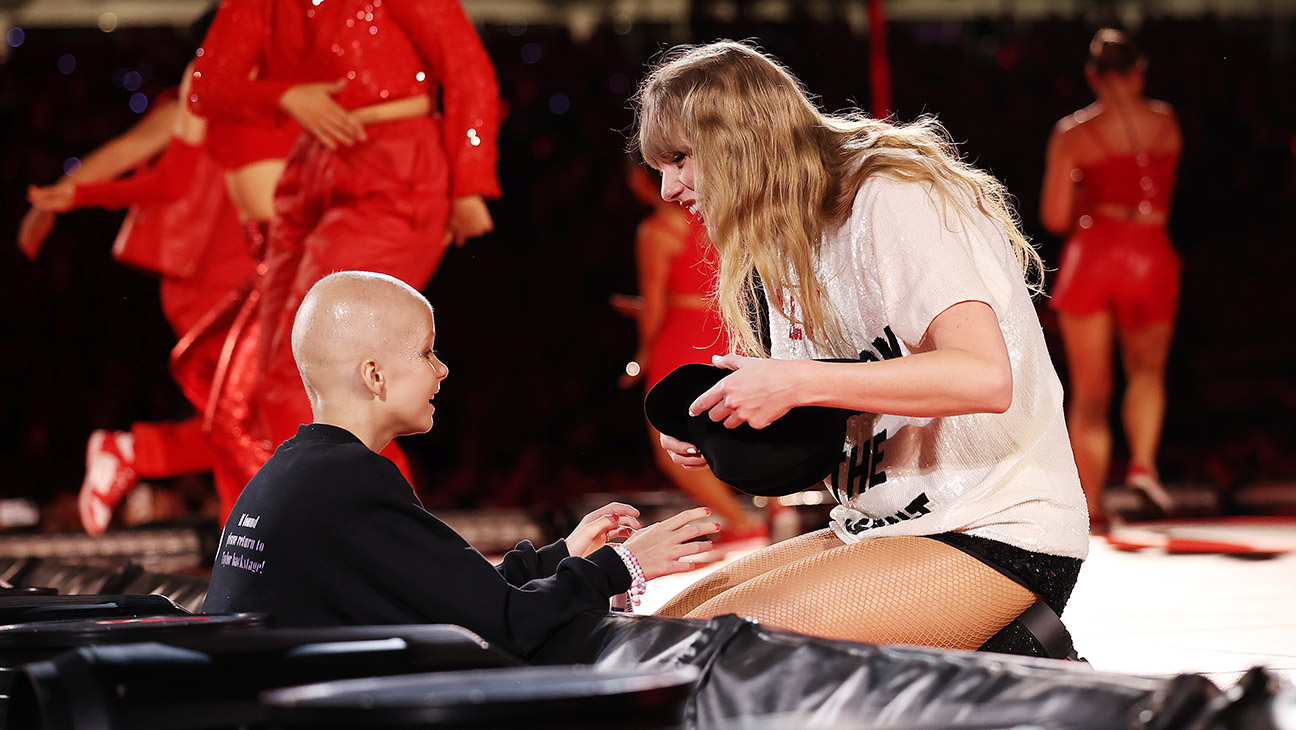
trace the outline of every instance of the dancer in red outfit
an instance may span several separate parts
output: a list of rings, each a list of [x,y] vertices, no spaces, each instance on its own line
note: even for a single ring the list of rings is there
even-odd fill
[[[626,388],[642,376],[647,390],[680,365],[688,363],[711,363],[712,356],[729,354],[728,341],[717,312],[710,305],[718,265],[701,221],[659,196],[659,182],[645,166],[631,165],[627,173],[629,186],[637,198],[654,209],[640,224],[636,238],[636,257],[640,295],[638,305],[631,310],[638,323],[639,348],[633,361],[640,367],[636,374],[623,377],[621,385]],[[698,503],[711,508],[724,520],[725,528],[714,541],[719,544],[769,537],[765,527],[744,511],[732,488],[715,477],[709,470],[687,470],[672,461],[665,450],[656,447],[661,435],[649,424],[654,457],[659,469]]]
[[[88,448],[88,471],[80,502],[83,523],[90,532],[103,532],[116,505],[138,479],[212,470],[224,520],[243,487],[270,455],[269,445],[245,427],[255,376],[257,328],[255,276],[273,209],[273,190],[300,129],[289,120],[210,124],[179,106],[174,134],[156,165],[147,173],[109,182],[76,186],[66,183],[31,191],[33,203],[53,212],[88,206],[115,208],[136,205],[118,241],[145,240],[154,244],[147,254],[130,254],[135,248],[118,246],[119,256],[134,260],[152,257],[163,274],[163,309],[180,339],[172,358],[173,375],[200,415],[181,424],[137,424],[130,433],[94,432]],[[207,234],[204,245],[192,243],[192,230]],[[189,75],[187,71],[180,96],[189,97]]]
[[[1092,40],[1086,76],[1097,96],[1097,102],[1059,121],[1050,140],[1042,197],[1041,221],[1053,233],[1068,236],[1051,305],[1058,313],[1070,374],[1069,433],[1090,511],[1092,531],[1105,532],[1109,521],[1101,498],[1109,469],[1112,437],[1108,417],[1113,385],[1113,342],[1119,340],[1127,383],[1121,412],[1131,454],[1126,483],[1142,491],[1157,507],[1169,512],[1174,504],[1157,477],[1156,458],[1165,410],[1165,374],[1178,300],[1180,262],[1165,231],[1182,140],[1175,116],[1168,104],[1143,98],[1145,63],[1119,30],[1103,29]]]
[[[115,241],[113,253],[118,260],[161,275],[160,294],[163,314],[178,336],[183,334],[222,292],[223,270],[210,264],[226,262],[220,252],[222,241],[238,237],[236,220],[215,172],[202,159],[186,161],[194,182],[171,192],[149,180],[160,182],[168,161],[181,155],[170,154],[171,147],[182,144],[172,137],[180,107],[174,92],[165,92],[156,99],[152,111],[135,126],[87,155],[80,170],[50,187],[29,189],[33,204],[19,231],[19,247],[34,259],[52,229],[57,214],[79,206],[123,207],[134,204]],[[94,535],[105,531],[113,509],[139,479],[157,479],[212,470],[212,456],[202,432],[202,419],[196,416],[180,422],[136,422],[129,431],[95,430],[88,439],[86,473],[78,500],[83,527]],[[140,172],[120,183],[100,182],[142,165],[167,147],[150,172]],[[104,198],[73,201],[78,191],[107,190]],[[114,198],[110,192],[123,182],[140,195]]]
[[[498,92],[492,65],[471,23],[457,2],[399,0],[308,3],[297,0],[224,0],[194,72],[194,102],[200,113],[212,119],[293,118],[308,132],[296,148],[276,194],[277,219],[270,239],[262,288],[260,356],[263,370],[257,396],[260,420],[272,442],[284,440],[312,415],[291,354],[288,335],[298,305],[312,284],[333,270],[358,269],[390,274],[420,289],[427,283],[447,245],[488,232],[493,225],[483,199],[499,196],[495,171]],[[442,114],[430,116],[429,92],[439,86]],[[403,461],[394,445],[384,455]]]

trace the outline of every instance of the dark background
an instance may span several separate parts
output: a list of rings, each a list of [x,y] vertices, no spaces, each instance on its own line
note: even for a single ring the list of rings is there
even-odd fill
[[[482,26],[506,102],[500,146],[503,198],[491,204],[497,231],[447,255],[425,293],[438,311],[438,349],[452,372],[438,400],[437,425],[429,435],[402,439],[419,471],[420,491],[429,507],[553,505],[588,492],[666,488],[651,462],[637,390],[620,391],[614,382],[635,349],[634,326],[607,306],[609,294],[634,291],[632,232],[646,209],[633,200],[623,182],[625,134],[633,120],[627,101],[649,58],[675,37],[665,25],[601,26],[579,43],[562,26]],[[1230,511],[1237,491],[1253,484],[1295,481],[1296,457],[1292,273],[1296,232],[1296,114],[1292,19],[1147,18],[1134,35],[1150,58],[1147,92],[1176,106],[1186,143],[1171,221],[1171,236],[1184,257],[1184,294],[1169,375],[1169,405],[1161,465],[1167,483],[1213,485]],[[48,184],[61,174],[65,159],[83,154],[138,120],[120,83],[124,71],[138,71],[149,99],[175,83],[198,41],[172,29],[30,29],[0,67],[0,278],[0,496],[66,504],[81,483],[84,441],[92,428],[127,428],[132,421],[185,417],[190,411],[165,371],[173,336],[161,316],[154,278],[114,262],[108,252],[122,214],[84,210],[63,216],[36,263],[30,262],[13,246],[27,183]],[[1045,143],[1054,121],[1093,100],[1081,74],[1085,50],[1097,21],[1059,18],[1027,22],[1004,20],[891,23],[888,40],[896,118],[936,113],[969,158],[1000,177],[1017,198],[1025,230],[1054,268],[1061,242],[1043,233],[1036,217]],[[840,22],[720,23],[698,14],[688,31],[694,41],[752,37],[790,66],[829,109],[869,104],[868,42]],[[1042,320],[1065,380],[1054,321],[1041,305]],[[64,54],[74,55],[77,69],[66,75],[57,65]]]

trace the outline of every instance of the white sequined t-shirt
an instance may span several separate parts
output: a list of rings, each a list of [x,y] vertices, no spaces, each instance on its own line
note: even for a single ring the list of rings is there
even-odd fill
[[[873,174],[857,193],[848,221],[824,236],[816,264],[817,279],[836,309],[845,337],[863,361],[910,356],[909,346],[920,343],[933,319],[952,305],[968,301],[983,301],[993,308],[1007,345],[1013,376],[1013,401],[1007,412],[928,418],[865,414],[851,417],[839,470],[824,482],[839,503],[831,512],[831,528],[842,541],[853,542],[874,537],[964,532],[1050,555],[1085,558],[1089,544],[1087,512],[1065,426],[1062,388],[1049,358],[1042,330],[1008,237],[999,223],[977,211],[961,216],[926,185]],[[770,307],[772,357],[783,359],[827,358],[835,355],[812,341],[780,311]]]

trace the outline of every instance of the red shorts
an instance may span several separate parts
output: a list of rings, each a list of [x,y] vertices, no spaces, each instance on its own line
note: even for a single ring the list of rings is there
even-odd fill
[[[1078,229],[1066,243],[1050,303],[1052,310],[1075,315],[1087,315],[1105,311],[1112,311],[1120,327],[1138,327],[1173,321],[1176,315],[1180,284],[1180,259],[1172,247],[1164,227],[1136,223],[1105,217],[1093,217],[1091,227]]]
[[[674,306],[668,306],[662,328],[653,344],[649,362],[645,364],[645,386],[649,389],[676,368],[687,363],[711,364],[712,355],[724,355],[728,353],[727,341],[718,314],[711,308]]]

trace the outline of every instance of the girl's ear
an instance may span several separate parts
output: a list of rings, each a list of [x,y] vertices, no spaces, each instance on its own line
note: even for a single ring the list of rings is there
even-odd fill
[[[380,365],[372,358],[368,358],[360,364],[360,375],[363,387],[376,397],[380,399],[385,397],[385,378]]]

